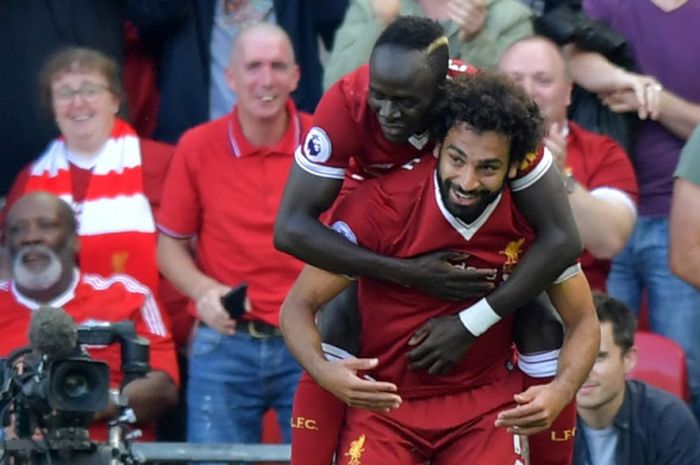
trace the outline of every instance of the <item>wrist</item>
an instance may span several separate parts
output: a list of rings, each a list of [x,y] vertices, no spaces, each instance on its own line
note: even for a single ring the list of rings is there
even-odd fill
[[[565,168],[562,172],[562,176],[566,192],[569,194],[571,194],[576,190],[577,182],[573,175],[571,168]]]
[[[472,334],[477,337],[484,333],[495,324],[499,322],[502,318],[493,309],[486,299],[487,298],[482,298],[475,304],[463,310],[459,314],[459,318],[464,327]]]

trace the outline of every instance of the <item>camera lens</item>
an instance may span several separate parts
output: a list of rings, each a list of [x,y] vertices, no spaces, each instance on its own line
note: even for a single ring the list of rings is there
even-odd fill
[[[66,397],[76,399],[82,397],[89,391],[89,382],[81,373],[68,373],[62,381],[61,390]]]

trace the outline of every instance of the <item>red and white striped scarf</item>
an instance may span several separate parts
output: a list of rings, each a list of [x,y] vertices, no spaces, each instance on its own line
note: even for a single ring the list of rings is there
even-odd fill
[[[156,231],[152,211],[143,190],[142,160],[139,140],[134,130],[124,121],[116,119],[110,138],[95,161],[84,200],[78,203],[74,199],[68,152],[64,139],[59,138],[52,142],[44,153],[32,164],[25,191],[45,191],[55,194],[71,205],[75,211],[81,243],[79,261],[82,272],[95,273],[107,276],[116,272],[129,274],[154,290],[158,290],[158,275],[156,261]]]

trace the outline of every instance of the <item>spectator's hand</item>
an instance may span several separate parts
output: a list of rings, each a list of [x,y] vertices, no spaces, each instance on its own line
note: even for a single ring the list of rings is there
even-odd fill
[[[449,373],[459,362],[470,347],[476,338],[463,325],[458,315],[432,318],[417,330],[408,342],[410,346],[418,346],[406,354],[409,361],[409,370],[423,369],[434,375],[441,375]]]
[[[231,318],[222,305],[221,298],[232,288],[219,284],[207,288],[198,295],[196,299],[196,309],[200,319],[210,327],[226,335],[234,335],[236,327],[236,321]]]
[[[376,381],[368,377],[359,377],[357,371],[369,370],[377,366],[378,359],[354,359],[354,358],[330,362],[326,361],[319,371],[321,375],[316,377],[316,382],[343,402],[352,407],[380,411],[388,411],[399,407],[402,400],[397,393],[397,386],[392,383]]]
[[[387,25],[395,19],[399,15],[400,0],[369,0],[370,5],[376,18],[383,24]]]
[[[405,279],[404,284],[410,287],[446,300],[459,301],[474,297],[482,297],[495,287],[494,282],[496,275],[496,269],[480,269],[465,267],[459,264],[464,264],[470,255],[461,252],[449,251],[440,251],[405,260]]]
[[[487,8],[485,0],[451,0],[448,4],[448,10],[449,18],[460,27],[460,40],[463,42],[468,42],[474,39],[480,32],[483,28],[486,21],[487,13]]]
[[[531,435],[548,429],[564,408],[572,399],[554,381],[545,385],[532,386],[524,392],[514,396],[514,400],[518,405],[511,409],[500,412],[495,422],[496,427],[506,427],[509,432],[514,434]]]
[[[567,150],[566,139],[562,133],[562,129],[560,125],[554,122],[550,127],[546,135],[543,140],[545,147],[547,147],[552,154],[556,164],[562,174],[565,172],[567,156]]]
[[[658,118],[659,108],[660,94],[663,88],[656,78],[650,76],[642,75],[625,71],[620,69],[615,78],[615,90],[604,96],[604,101],[608,97],[613,97],[610,103],[604,103],[610,107],[613,111],[619,112],[636,111],[640,119],[645,119],[650,118],[655,120]],[[629,94],[629,90],[634,94],[634,98]]]

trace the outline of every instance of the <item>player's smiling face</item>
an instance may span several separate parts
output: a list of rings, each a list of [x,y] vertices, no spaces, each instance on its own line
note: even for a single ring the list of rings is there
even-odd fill
[[[476,132],[468,124],[458,122],[448,132],[441,144],[436,146],[435,153],[439,158],[438,169],[439,186],[442,200],[448,211],[466,223],[470,223],[477,219],[486,208],[499,194],[508,178],[515,175],[516,165],[510,163],[510,143],[508,138],[503,134],[492,131]]]
[[[389,140],[395,142],[406,142],[410,136],[424,131],[429,120],[429,115],[439,91],[439,86],[445,77],[437,77],[431,69],[427,58],[423,53],[386,44],[378,46],[373,52],[370,62],[370,80],[368,104],[375,114],[384,135]]]

